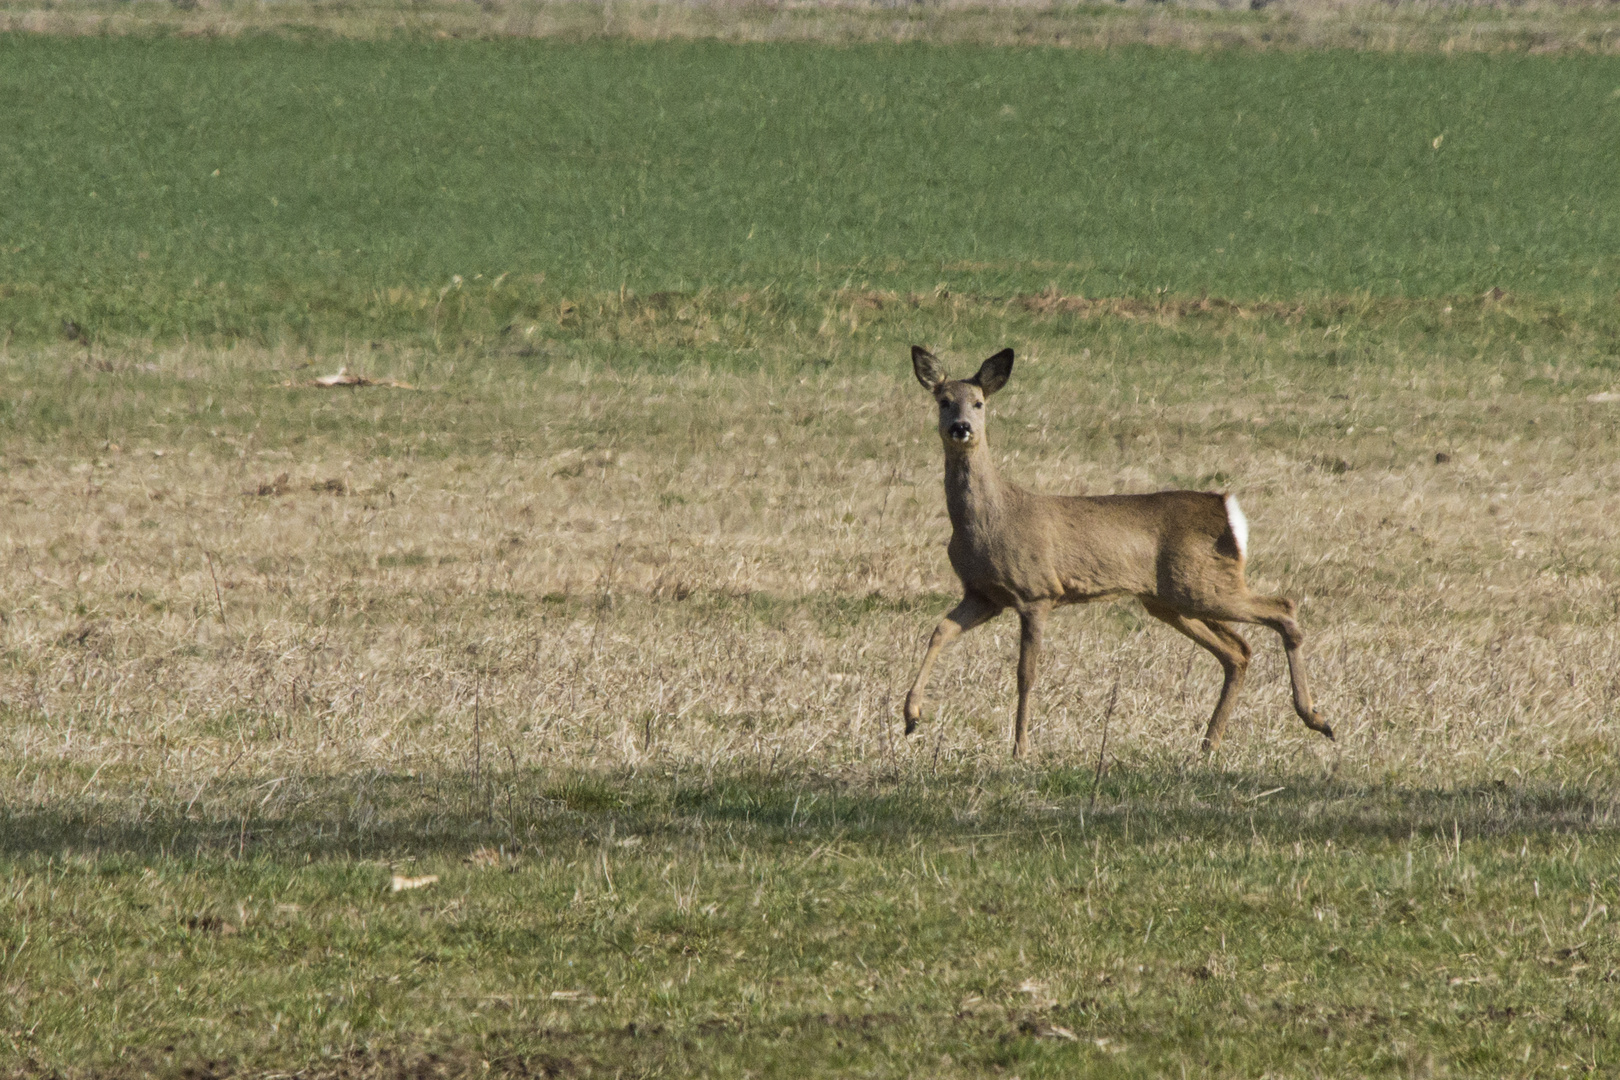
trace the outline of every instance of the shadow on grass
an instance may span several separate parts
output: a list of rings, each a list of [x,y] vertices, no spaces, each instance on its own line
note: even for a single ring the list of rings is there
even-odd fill
[[[1013,769],[985,774],[894,776],[853,782],[806,773],[741,772],[708,778],[575,772],[562,775],[521,770],[478,785],[463,775],[428,777],[355,775],[289,778],[278,803],[266,805],[261,786],[245,780],[220,786],[206,809],[110,797],[0,806],[0,856],[29,857],[72,851],[151,857],[245,855],[309,858],[460,857],[481,846],[514,851],[631,836],[702,840],[718,837],[751,847],[839,841],[875,847],[957,843],[993,835],[1003,843],[1039,845],[1060,837],[1135,846],[1168,839],[1379,846],[1428,837],[1504,838],[1571,837],[1612,829],[1620,799],[1620,786],[1606,775],[1577,784],[1535,780],[1448,788],[1356,785],[1322,777],[1275,777],[1203,769],[1115,768],[1094,792],[1090,771],[1077,769]]]

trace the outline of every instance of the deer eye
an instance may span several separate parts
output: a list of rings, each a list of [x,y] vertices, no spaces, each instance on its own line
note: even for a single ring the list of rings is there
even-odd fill
[[[982,402],[974,402],[974,408],[979,409],[983,408],[984,403]]]

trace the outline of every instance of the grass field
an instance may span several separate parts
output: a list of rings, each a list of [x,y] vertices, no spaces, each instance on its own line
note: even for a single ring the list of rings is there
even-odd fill
[[[1620,298],[1616,298],[1614,157],[1620,67],[1607,58],[1168,52],[313,40],[247,35],[226,40],[2,38],[0,305],[0,937],[0,1077],[64,1077],[1548,1075],[1616,1070],[1616,708],[1620,695]],[[1301,599],[1311,675],[1336,745],[1292,717],[1280,648],[1257,631],[1255,667],[1221,753],[1195,752],[1220,675],[1210,658],[1124,604],[1067,611],[1053,621],[1028,764],[1009,760],[1015,623],[976,630],[943,659],[920,736],[899,735],[898,707],[928,629],[954,599],[931,405],[908,371],[912,341],[964,370],[1004,344],[1020,355],[989,428],[1008,477],[1045,491],[1236,490],[1252,522],[1250,580]],[[341,365],[411,388],[310,386]]]
[[[5,1032],[20,1074],[179,1072],[395,1075],[414,1069],[671,1073],[1059,1075],[1081,1066],[1122,1075],[1347,1072],[1524,1075],[1611,1059],[1614,888],[1617,427],[1612,404],[1585,401],[1615,384],[1613,307],[1572,318],[1512,303],[1342,311],[1047,314],[947,300],[856,311],[892,347],[857,350],[847,323],[782,339],[820,353],[754,371],[615,366],[584,351],[547,360],[370,352],[366,368],[424,389],[313,390],[297,356],[176,350],[111,355],[57,347],[9,363],[4,692]],[[1256,636],[1258,663],[1226,749],[1208,764],[1193,749],[1218,685],[1216,665],[1126,606],[1083,609],[1056,620],[1029,768],[1008,761],[1013,623],[972,634],[938,674],[939,715],[906,742],[895,715],[923,636],[951,600],[930,405],[909,376],[902,341],[1012,341],[1025,357],[992,422],[1009,474],[1047,490],[1141,490],[1189,483],[1240,490],[1254,526],[1254,579],[1304,598],[1313,676],[1341,743],[1330,746],[1291,718],[1279,649]],[[656,338],[662,325],[626,315],[592,335]],[[424,892],[388,893],[392,873],[442,877]],[[1106,714],[1106,777],[1092,787]]]
[[[553,321],[560,307],[655,293],[746,292],[812,306],[839,289],[1145,297],[1460,296],[1494,289],[1561,301],[1612,297],[1620,263],[1620,60],[1594,57],[1027,50],[691,44],[140,40],[0,37],[0,167],[10,195],[0,206],[0,325],[19,344],[59,339],[67,322],[92,339],[312,345],[387,337],[434,345],[487,344],[506,327]]]

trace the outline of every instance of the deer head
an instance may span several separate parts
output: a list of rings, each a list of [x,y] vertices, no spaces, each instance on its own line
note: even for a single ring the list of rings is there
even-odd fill
[[[912,356],[915,374],[920,384],[934,396],[939,407],[939,432],[948,452],[971,450],[985,442],[985,400],[1007,384],[1012,371],[1014,356],[1012,348],[1005,349],[985,360],[974,377],[963,380],[952,380],[945,373],[938,359],[922,346],[912,346]]]

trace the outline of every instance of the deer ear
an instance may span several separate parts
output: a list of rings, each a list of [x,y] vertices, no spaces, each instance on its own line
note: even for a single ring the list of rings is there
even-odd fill
[[[973,378],[968,380],[981,388],[987,398],[1005,386],[1009,379],[1013,368],[1014,354],[1012,348],[1006,348],[987,359]]]
[[[915,375],[922,386],[931,392],[948,378],[939,361],[932,353],[920,346],[913,346],[911,351]]]

